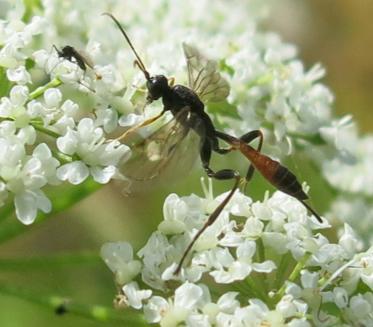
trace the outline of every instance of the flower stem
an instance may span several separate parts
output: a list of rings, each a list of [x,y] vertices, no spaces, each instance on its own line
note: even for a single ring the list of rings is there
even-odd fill
[[[29,290],[27,291],[23,288],[17,288],[2,284],[0,284],[0,293],[9,296],[15,297],[44,307],[52,310],[57,314],[67,314],[69,313],[96,321],[107,322],[114,322],[119,323],[124,326],[145,326],[149,325],[144,320],[143,316],[131,310],[126,310],[126,312],[118,312],[111,308],[98,305],[87,305],[68,300],[65,298],[58,296],[42,296]]]
[[[273,286],[274,289],[279,289],[282,284],[285,278],[286,273],[288,272],[290,267],[294,265],[291,254],[288,251],[287,253],[281,256],[281,260],[278,266],[278,268],[276,272],[276,278],[275,282]]]
[[[37,123],[31,123],[32,125],[35,129],[36,130],[42,133],[50,136],[54,138],[57,138],[61,136],[61,135],[41,125]]]
[[[267,303],[268,297],[265,290],[263,291],[261,287],[261,283],[257,283],[253,278],[249,276],[245,280],[250,289],[255,295],[257,297],[263,301]],[[257,278],[259,278],[258,276]]]
[[[303,134],[295,132],[287,132],[287,135],[295,139],[303,140],[308,142],[314,145],[325,145],[326,143],[321,137],[319,134]],[[274,129],[274,125],[272,123],[268,122],[264,122],[263,121],[262,126],[270,130],[272,130]]]
[[[264,262],[265,260],[265,250],[263,242],[264,241],[260,238],[259,237],[256,243],[257,243],[257,249],[256,253],[258,254],[258,261],[260,262]]]
[[[59,78],[55,78],[43,86],[37,88],[37,89],[30,93],[29,98],[29,100],[33,100],[44,94],[45,91],[50,88],[56,87],[62,84],[62,82]]]
[[[303,269],[311,254],[308,253],[304,255],[296,265],[290,275],[287,280],[291,282],[294,282],[300,275],[301,270]],[[274,298],[277,303],[283,296],[285,292],[286,286],[285,280],[283,284],[281,287],[275,294],[273,298]]]

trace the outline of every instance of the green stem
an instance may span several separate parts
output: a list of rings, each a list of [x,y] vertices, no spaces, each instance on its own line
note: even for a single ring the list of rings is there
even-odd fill
[[[70,156],[58,151],[54,150],[52,150],[53,154],[53,156],[59,160],[61,164],[71,163],[74,159],[76,160],[80,160],[79,155],[78,157],[75,153],[74,157]],[[38,131],[52,137],[56,139],[61,136],[61,135],[43,126],[39,123],[34,122],[30,124]]]
[[[257,247],[258,261],[260,262],[264,262],[265,260],[265,250],[262,238],[258,238],[256,244],[257,242]]]
[[[239,281],[232,284],[232,286],[235,291],[239,292],[240,294],[244,294],[246,297],[251,298],[258,298],[259,296],[256,292],[255,294],[255,290],[251,289],[250,288],[245,281]]]
[[[2,222],[0,230],[0,244],[20,234],[33,228],[38,224],[49,218],[55,214],[60,212],[69,208],[97,190],[103,185],[93,181],[94,180],[90,178],[83,183],[79,185],[74,185],[70,186],[68,190],[63,192],[63,197],[61,194],[61,189],[59,188],[49,197],[52,203],[52,211],[47,214],[40,212],[32,226],[26,226],[22,224],[14,217],[14,219],[8,219]],[[0,217],[2,217],[4,213],[0,210]]]
[[[291,254],[288,251],[287,253],[281,256],[281,260],[278,266],[278,268],[276,272],[276,278],[273,289],[277,289],[280,288],[280,287],[283,282],[285,278],[286,273],[288,272],[290,267],[294,265]]]
[[[37,89],[30,93],[29,98],[30,101],[35,99],[44,94],[45,91],[50,88],[56,87],[62,84],[62,82],[60,79],[56,78],[55,78],[43,86],[37,88]]]
[[[54,138],[57,138],[61,136],[61,135],[41,125],[37,123],[31,123],[31,124],[35,129],[36,130],[40,132],[50,136]]]
[[[42,122],[32,121],[29,123],[38,131],[42,133],[52,137],[56,139],[57,138],[61,136],[61,135],[47,128],[42,125]],[[0,119],[0,123],[2,121],[8,120],[6,121],[14,121],[14,119],[10,117],[6,117],[6,118],[1,117]]]
[[[257,297],[263,301],[263,302],[268,303],[268,295],[262,289],[258,283],[253,278],[249,276],[245,280],[250,289]],[[256,278],[261,278],[259,277],[258,277]]]
[[[64,164],[71,163],[74,159],[74,158],[59,151],[52,150],[53,156],[57,159],[59,160],[62,165]],[[78,158],[75,160],[79,160]]]
[[[288,281],[293,282],[297,280],[299,278],[301,270],[303,269],[305,265],[309,258],[310,258],[311,254],[308,253],[303,256],[303,257],[296,265],[290,275],[288,279]],[[278,302],[283,296],[285,292],[286,287],[286,283],[284,282],[280,289],[278,290],[274,296],[275,301]]]
[[[99,264],[102,260],[97,253],[84,252],[82,253],[68,253],[49,256],[21,257],[23,258],[0,258],[0,271],[20,271],[24,272],[25,270],[32,269],[41,270],[46,269],[59,268],[63,266],[79,265],[88,264]]]
[[[87,305],[68,300],[60,296],[42,296],[29,290],[27,291],[23,288],[17,288],[2,284],[0,284],[0,291],[3,295],[15,297],[35,304],[40,305],[57,313],[63,313],[67,314],[69,313],[96,321],[105,322],[114,322],[119,323],[123,326],[148,326],[143,316],[140,314],[132,310],[126,310],[119,312],[111,308],[98,305]]]
[[[287,132],[287,135],[295,139],[298,139],[303,140],[315,145],[324,145],[326,144],[319,134],[315,134],[311,135],[304,134],[293,132]],[[272,130],[274,129],[274,125],[272,123],[268,122],[264,122],[263,121],[262,126],[270,130]]]
[[[300,139],[308,142],[314,145],[325,145],[326,143],[321,137],[319,134],[311,135],[307,135],[299,133],[288,132],[288,135],[293,138],[296,139]]]

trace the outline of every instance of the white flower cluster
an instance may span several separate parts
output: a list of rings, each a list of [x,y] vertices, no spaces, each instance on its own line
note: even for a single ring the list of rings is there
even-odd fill
[[[113,178],[120,177],[117,172],[118,163],[126,158],[130,152],[128,147],[114,140],[109,140],[105,133],[112,132],[118,125],[118,112],[112,109],[110,100],[116,97],[112,94],[116,90],[114,74],[110,74],[110,67],[97,67],[96,75],[100,74],[100,80],[94,83],[88,71],[86,76],[75,62],[59,58],[57,53],[41,49],[37,50],[38,38],[52,24],[46,18],[35,16],[27,25],[21,20],[25,8],[20,4],[7,13],[7,20],[2,20],[0,26],[1,31],[0,48],[0,79],[2,83],[0,87],[0,165],[0,205],[4,205],[9,197],[13,198],[17,217],[23,224],[30,224],[36,219],[38,209],[48,214],[52,209],[52,204],[42,189],[50,185],[56,185],[66,180],[73,184],[81,184],[90,174],[95,181],[104,184]],[[81,104],[69,99],[69,93],[65,93],[57,87],[63,83],[72,84],[73,88],[85,92],[80,94]],[[92,106],[95,110],[83,109]],[[50,81],[44,79],[50,77]]]
[[[323,177],[338,195],[327,216],[349,222],[361,236],[367,238],[371,219],[369,199],[373,193],[370,164],[373,160],[372,136],[360,138],[351,117],[335,118],[331,109],[334,95],[320,82],[325,70],[318,64],[307,70],[297,57],[295,46],[281,42],[279,35],[257,31],[256,20],[262,17],[266,3],[262,0],[200,1],[168,1],[164,0],[67,2],[55,0],[42,0],[40,7],[17,0],[6,6],[0,26],[0,207],[13,199],[18,219],[27,224],[33,223],[39,210],[47,213],[53,209],[44,188],[66,181],[74,185],[82,183],[90,176],[99,183],[106,183],[115,178],[122,178],[117,167],[129,157],[130,149],[109,135],[119,127],[135,125],[143,119],[142,110],[146,97],[143,74],[133,65],[133,54],[112,22],[100,14],[111,11],[124,24],[151,75],[160,74],[176,78],[177,83],[186,84],[186,65],[181,46],[185,41],[218,61],[221,72],[230,84],[231,92],[226,102],[208,105],[207,109],[215,118],[216,127],[237,135],[259,128],[265,133],[265,153],[278,157],[297,151],[308,155],[320,168]],[[130,244],[106,244],[101,253],[121,287],[124,300],[130,307],[143,310],[147,321],[167,326],[181,324],[192,326],[286,326],[299,327],[315,325],[329,326],[372,325],[373,293],[373,251],[362,252],[362,243],[346,223],[337,243],[332,243],[318,230],[329,226],[307,216],[305,208],[292,198],[278,192],[261,202],[255,202],[238,191],[217,219],[196,242],[179,275],[173,273],[188,244],[223,197],[213,198],[211,192],[205,198],[169,196],[164,206],[164,219],[135,259]],[[78,53],[84,57],[83,63],[62,53],[66,45],[86,49]],[[151,117],[161,106],[160,101],[146,108],[144,116]]]
[[[132,3],[112,2],[109,7],[105,4],[95,4],[95,12],[111,11],[122,22],[151,74],[162,74],[175,77],[177,83],[186,84],[186,64],[181,47],[182,42],[193,44],[209,57],[218,59],[221,70],[231,87],[231,93],[226,103],[208,106],[207,110],[214,115],[217,128],[226,128],[228,132],[237,135],[259,128],[265,133],[264,152],[280,158],[293,152],[301,153],[317,164],[323,177],[333,189],[340,193],[352,193],[358,196],[372,196],[370,166],[372,159],[371,150],[373,142],[370,136],[360,139],[354,121],[348,116],[336,119],[332,109],[333,96],[330,90],[319,82],[326,72],[319,63],[307,70],[297,56],[297,50],[294,45],[284,43],[276,33],[258,31],[255,20],[261,19],[269,2],[256,0],[211,3],[207,0],[180,3],[157,0],[144,0]],[[100,49],[92,52],[95,61],[104,65],[109,61],[115,68],[117,81],[126,81],[127,88],[123,97],[119,107],[128,109],[130,99],[134,108],[142,108],[137,99],[144,82],[141,72],[132,68],[133,56],[121,35],[106,17],[99,19],[93,25],[86,14],[88,5],[62,6],[56,1],[46,1],[47,16],[56,26],[49,36],[51,44],[58,30],[68,31],[73,28],[77,33],[89,30],[88,49]],[[154,108],[159,110],[160,102],[153,104],[146,113],[151,117]],[[356,219],[352,224],[360,224],[360,230],[368,222]],[[74,19],[82,15],[79,24]],[[137,124],[139,120],[133,119],[133,124]],[[129,122],[125,116],[121,121]]]
[[[373,323],[373,249],[361,253],[362,245],[351,228],[347,224],[337,243],[331,243],[318,230],[331,227],[326,223],[321,224],[313,217],[309,217],[304,207],[297,200],[277,191],[273,196],[261,202],[255,202],[238,192],[215,222],[197,241],[180,274],[175,274],[176,267],[188,244],[213,210],[222,200],[226,194],[213,198],[210,192],[204,199],[194,195],[181,198],[172,193],[166,200],[164,206],[164,219],[134,259],[132,247],[127,243],[107,243],[102,248],[101,255],[114,274],[117,284],[121,287],[122,303],[144,312],[145,317],[149,323],[158,323],[162,326],[259,326],[348,326],[358,323],[367,327]]]
[[[59,175],[62,179],[78,183],[91,173],[99,181],[106,181],[116,175],[113,168],[119,161],[117,152],[110,163],[86,155],[85,151],[104,152],[116,146],[106,147],[99,136],[100,132],[94,133],[92,125],[108,133],[115,131],[119,122],[125,126],[130,121],[136,125],[140,117],[131,120],[126,114],[141,109],[145,97],[142,73],[133,66],[133,55],[117,29],[107,17],[101,16],[102,12],[112,12],[123,23],[151,74],[164,74],[175,77],[178,83],[186,84],[185,58],[181,49],[182,42],[187,42],[203,50],[208,57],[218,59],[221,70],[232,89],[227,102],[220,105],[209,105],[207,109],[216,116],[216,128],[225,127],[231,133],[238,135],[260,127],[265,135],[265,152],[279,158],[294,151],[303,151],[319,166],[326,181],[339,192],[371,196],[372,190],[369,184],[372,141],[369,136],[361,140],[350,117],[335,119],[331,108],[333,100],[331,92],[318,81],[324,76],[324,69],[318,64],[307,70],[296,56],[297,52],[293,45],[282,42],[277,34],[257,31],[256,21],[264,16],[268,4],[264,1],[234,1],[234,5],[222,2],[212,4],[207,0],[179,3],[160,0],[145,0],[123,4],[115,0],[99,3],[93,0],[82,3],[62,3],[56,0],[43,0],[42,9],[25,24],[22,20],[26,10],[21,1],[16,1],[17,6],[9,6],[1,25],[0,62],[6,84],[3,88],[0,113],[3,119],[10,119],[16,123],[17,128],[41,126],[62,137],[58,151],[74,157]],[[61,58],[53,45],[61,52],[66,45],[83,48],[90,58],[85,70],[80,69],[75,60]],[[82,149],[66,143],[78,143],[83,140],[78,129],[92,132],[93,140]],[[44,83],[46,74],[55,82],[35,94],[30,90]],[[162,105],[158,102],[144,111],[148,118]],[[87,117],[93,121],[80,124],[79,119]],[[58,88],[61,83],[71,88]],[[75,98],[79,91],[79,102]]]

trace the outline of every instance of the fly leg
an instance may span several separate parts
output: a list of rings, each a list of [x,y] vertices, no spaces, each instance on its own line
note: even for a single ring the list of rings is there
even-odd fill
[[[235,179],[235,182],[231,190],[224,200],[223,200],[211,214],[208,218],[206,222],[193,238],[184,252],[182,257],[174,273],[175,274],[179,273],[186,258],[186,257],[199,237],[208,227],[214,223],[224,208],[230,200],[238,187],[240,183],[241,178],[239,172],[235,170],[229,169],[223,169],[215,172],[209,166],[212,150],[211,140],[209,138],[205,138],[202,145],[200,153],[202,164],[205,171],[209,177],[219,180],[224,180]],[[225,153],[230,152],[232,149],[220,149]]]

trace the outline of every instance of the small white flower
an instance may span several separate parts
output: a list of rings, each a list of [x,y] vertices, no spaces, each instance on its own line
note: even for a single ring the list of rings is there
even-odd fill
[[[360,294],[357,295],[352,297],[351,297],[349,305],[349,310],[347,311],[351,318],[351,319],[355,319],[357,318],[359,320],[364,319],[367,315],[371,314],[372,309],[372,305]]]
[[[161,321],[162,319],[166,314],[169,308],[169,303],[163,298],[159,296],[154,296],[152,297],[151,297],[146,305],[144,305],[144,313],[146,320],[150,323],[157,323]]]
[[[66,164],[60,167],[57,171],[57,176],[60,180],[65,181],[69,181],[72,185],[77,185],[81,183],[85,180],[86,180],[89,175],[89,170],[87,166],[81,161],[74,161],[74,162]]]
[[[31,76],[24,66],[20,66],[16,68],[9,68],[7,71],[7,76],[9,80],[18,84],[23,85],[31,82]]]
[[[6,189],[15,194],[14,200],[17,218],[24,224],[31,224],[35,219],[37,215],[37,211],[40,210],[46,213],[51,212],[51,202],[41,190],[48,182],[52,184],[56,182],[54,176],[59,163],[56,159],[52,157],[50,150],[47,145],[43,143],[38,145],[34,150],[32,155],[27,155],[23,144],[19,138],[8,139],[0,138],[0,144],[1,148],[0,155],[0,176],[6,185]]]
[[[198,308],[201,308],[205,305],[210,302],[210,298],[206,288],[187,282],[177,288],[175,291],[174,301],[170,302],[165,301],[163,298],[156,296],[152,297],[144,307],[145,316],[149,322],[159,322],[161,326],[175,325],[189,319],[192,319],[188,321],[194,321],[194,318],[188,318],[190,317],[194,317]],[[205,322],[205,317],[201,319]]]
[[[175,194],[170,194],[166,199],[164,204],[163,211],[164,220],[159,224],[158,229],[159,230],[166,235],[171,234],[177,234],[185,231],[185,225],[184,221],[188,213],[188,208],[187,204],[183,201]]]
[[[339,308],[346,308],[348,304],[348,301],[349,297],[347,291],[343,288],[339,287],[335,287],[333,290],[334,300],[336,304]]]
[[[349,153],[354,149],[357,137],[356,128],[351,115],[349,115],[342,118],[337,121],[333,121],[330,126],[325,126],[320,128],[320,136],[329,144],[339,151],[340,155],[345,155]]]
[[[363,245],[361,241],[358,238],[355,232],[348,224],[344,224],[344,233],[340,236],[339,241],[339,243],[348,254],[350,256],[352,256],[363,249]]]
[[[128,156],[129,148],[115,140],[105,144],[105,141],[102,129],[94,126],[94,121],[89,118],[84,118],[79,123],[76,131],[68,128],[65,135],[57,139],[57,146],[60,151],[69,155],[77,154],[81,160],[66,164],[60,167],[57,171],[57,176],[62,180],[67,180],[74,184],[78,184],[82,182],[91,174],[95,181],[102,183],[107,183],[117,172],[116,166],[123,157]]]
[[[19,85],[15,85],[10,91],[10,100],[13,106],[20,106],[24,105],[28,98],[29,91],[27,87]]]
[[[62,94],[60,90],[56,88],[50,88],[44,92],[44,99],[45,103],[48,108],[53,108],[59,106],[60,103],[62,99]]]
[[[96,118],[95,122],[98,126],[102,126],[103,128],[106,133],[110,133],[112,132],[117,128],[118,124],[118,115],[116,111],[110,108],[105,108],[107,109],[99,109],[95,111]]]
[[[236,251],[237,255],[237,260],[235,260],[227,251],[223,252],[223,251],[217,253],[224,253],[224,257],[216,257],[217,262],[218,262],[222,265],[215,270],[211,271],[210,275],[214,277],[215,281],[219,283],[230,283],[236,280],[242,280],[250,274],[252,270],[260,272],[269,273],[276,268],[275,263],[269,260],[262,263],[253,263],[252,260],[256,250],[255,242],[247,240],[238,246]]]
[[[23,192],[17,193],[14,200],[15,204],[15,208],[17,217],[23,224],[28,225],[33,223],[35,219],[37,214],[37,210],[41,210],[45,213],[49,213],[52,208],[50,200],[48,199],[42,191],[38,190],[30,191],[32,190],[26,190]]]
[[[152,295],[152,291],[150,290],[139,290],[139,286],[138,286],[137,282],[131,282],[125,285],[124,285],[122,289],[124,294],[127,298],[128,302],[130,306],[136,309],[141,309],[143,305],[142,302],[147,299]]]
[[[102,246],[101,251],[101,256],[107,265],[110,269],[115,275],[116,282],[120,285],[125,284],[129,282],[140,272],[141,268],[141,263],[137,260],[133,260],[133,250],[130,244],[123,242],[119,242],[115,243],[107,243]],[[132,289],[127,287],[126,289],[128,290]],[[149,293],[140,293],[144,295]]]

